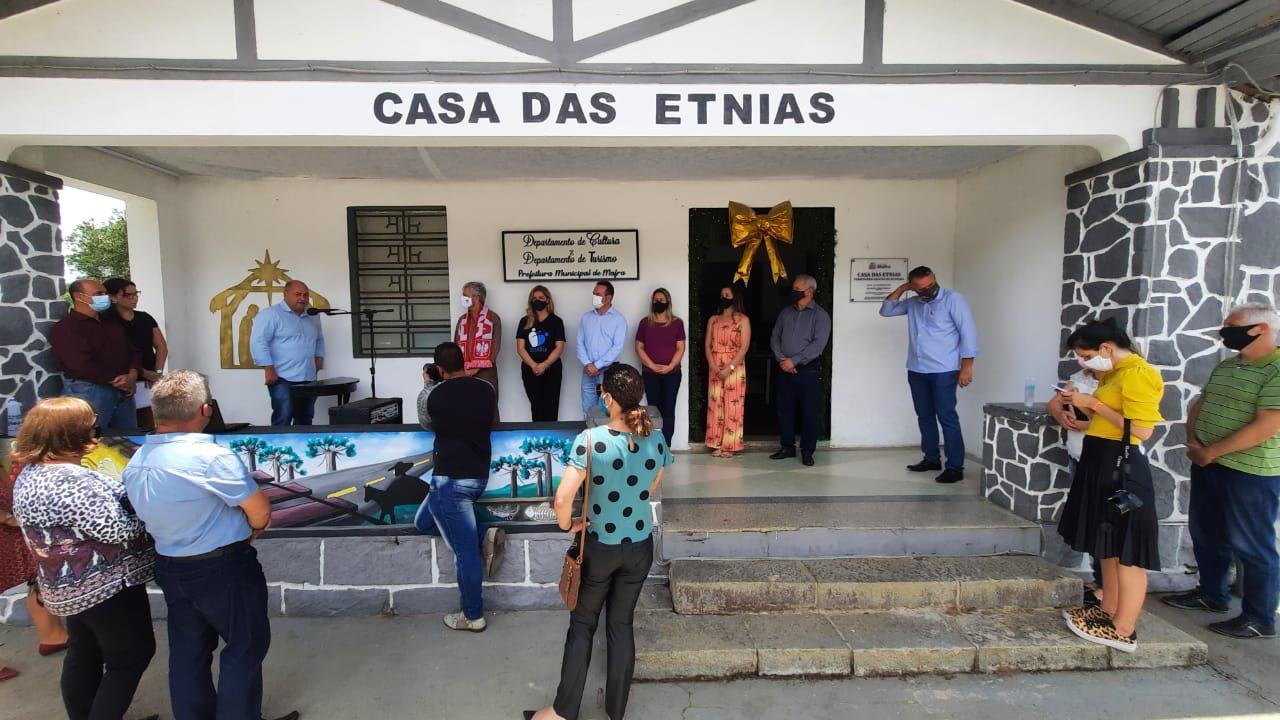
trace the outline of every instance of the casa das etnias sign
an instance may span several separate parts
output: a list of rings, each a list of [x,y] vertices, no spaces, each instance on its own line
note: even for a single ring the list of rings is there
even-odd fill
[[[540,282],[586,280],[633,280],[639,278],[638,250],[638,230],[557,230],[545,231],[519,230],[503,232],[501,237],[505,280],[509,282]]]

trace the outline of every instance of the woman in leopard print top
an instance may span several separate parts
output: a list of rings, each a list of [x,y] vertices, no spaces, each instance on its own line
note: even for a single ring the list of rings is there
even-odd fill
[[[64,704],[70,718],[122,718],[128,709],[142,675],[156,650],[145,584],[153,578],[154,546],[142,523],[128,506],[122,481],[80,466],[83,455],[93,447],[94,410],[78,398],[62,397],[38,403],[26,417],[14,445],[13,460],[26,464],[14,485],[13,512],[36,559],[38,583],[44,605],[55,615],[64,616],[69,636],[61,683]]]

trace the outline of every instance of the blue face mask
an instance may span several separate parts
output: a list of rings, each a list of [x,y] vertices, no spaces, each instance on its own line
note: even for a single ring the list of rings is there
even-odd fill
[[[603,415],[607,417],[609,415],[608,411],[607,406],[602,395],[598,398],[598,406],[600,411]]]
[[[111,307],[111,301],[109,296],[105,295],[95,295],[91,297],[90,307],[96,312],[103,312]]]

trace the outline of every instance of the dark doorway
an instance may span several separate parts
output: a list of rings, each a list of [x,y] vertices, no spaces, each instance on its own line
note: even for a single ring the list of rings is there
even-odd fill
[[[779,433],[773,397],[774,379],[778,370],[770,349],[770,338],[778,313],[785,305],[795,274],[813,275],[818,284],[817,302],[834,315],[830,294],[834,280],[835,246],[834,208],[796,208],[793,215],[795,243],[778,243],[779,253],[788,275],[775,284],[764,248],[756,252],[748,284],[736,286],[743,294],[745,310],[752,323],[752,341],[747,356],[747,392],[743,431],[748,440],[775,439]],[[733,279],[742,251],[730,245],[727,208],[690,208],[689,252],[690,268],[690,383],[690,442],[700,442],[705,438],[707,370],[703,345],[707,321],[715,306],[721,287]],[[830,439],[830,391],[832,352],[830,343],[822,356],[824,399],[819,424],[819,439]],[[754,208],[761,215],[769,208]]]

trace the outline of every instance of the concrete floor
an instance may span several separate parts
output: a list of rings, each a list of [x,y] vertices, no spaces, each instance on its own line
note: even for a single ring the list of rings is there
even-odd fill
[[[813,467],[804,467],[798,459],[769,460],[773,447],[765,451],[752,450],[726,461],[701,452],[679,453],[663,479],[664,498],[746,497],[779,496],[891,496],[914,495],[978,495],[981,462],[971,459],[968,465],[964,482],[948,485],[934,483],[935,472],[911,474],[904,466],[920,461],[919,449],[892,448],[886,449],[831,450],[819,448]]]
[[[1167,609],[1152,601],[1151,610],[1210,643],[1211,665],[1190,669],[810,681],[747,680],[724,683],[638,684],[632,696],[629,720],[726,720],[740,718],[785,718],[789,720],[825,720],[837,718],[949,718],[981,720],[1021,720],[1028,717],[1167,719],[1280,717],[1280,641],[1231,641],[1203,630],[1201,625],[1219,617]],[[524,612],[493,616],[489,630],[480,636],[445,631],[437,616],[322,620],[282,619],[273,622],[275,637],[267,665],[267,715],[277,715],[296,707],[306,720],[351,720],[356,718],[454,720],[520,718],[519,711],[548,701],[557,681],[566,615],[560,612]],[[23,671],[23,676],[0,684],[0,719],[27,720],[63,717],[57,687],[60,658],[39,658],[31,629],[0,627],[0,663]],[[164,675],[163,622],[156,625],[162,648],[143,681],[130,718],[156,712],[169,719]],[[583,706],[583,720],[605,718],[596,703],[603,673],[595,667]]]

